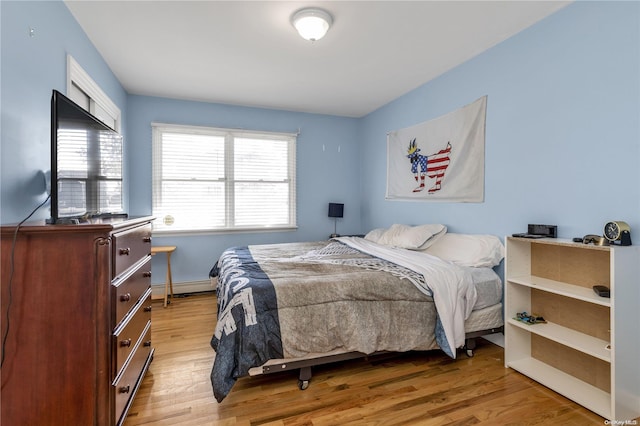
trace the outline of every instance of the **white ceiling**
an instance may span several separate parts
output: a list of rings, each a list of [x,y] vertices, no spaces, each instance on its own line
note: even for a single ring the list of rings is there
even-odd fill
[[[66,4],[128,93],[209,102],[355,117],[361,117],[477,55],[567,5],[569,1],[206,1],[79,1],[65,0]],[[299,37],[290,22],[291,14],[305,6],[322,7],[333,15],[334,23],[325,38],[311,43]]]

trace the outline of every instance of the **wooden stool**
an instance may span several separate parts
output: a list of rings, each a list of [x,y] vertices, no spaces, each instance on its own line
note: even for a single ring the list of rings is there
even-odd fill
[[[165,283],[164,298],[164,306],[166,309],[168,302],[168,292],[170,289],[171,298],[173,298],[173,290],[171,269],[170,260],[171,254],[176,250],[176,246],[157,246],[151,248],[151,254],[152,256],[158,253],[167,253],[167,271]]]

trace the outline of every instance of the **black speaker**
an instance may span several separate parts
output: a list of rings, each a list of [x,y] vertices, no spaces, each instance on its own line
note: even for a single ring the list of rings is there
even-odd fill
[[[540,235],[546,237],[553,238],[557,238],[557,226],[553,225],[546,225],[528,224],[528,234],[535,235]]]

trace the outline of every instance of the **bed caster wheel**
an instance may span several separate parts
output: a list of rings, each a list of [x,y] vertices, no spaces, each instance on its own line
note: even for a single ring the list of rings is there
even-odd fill
[[[305,366],[307,367],[303,367],[299,370],[298,383],[298,388],[301,390],[305,390],[309,387],[309,383],[312,376],[311,366]]]
[[[476,342],[475,338],[470,338],[466,340],[464,348],[468,357],[473,357],[474,355],[474,350],[476,347]]]

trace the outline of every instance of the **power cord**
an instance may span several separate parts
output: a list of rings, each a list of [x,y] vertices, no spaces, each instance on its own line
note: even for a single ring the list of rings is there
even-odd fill
[[[49,194],[45,200],[40,204],[25,218],[16,226],[13,237],[10,259],[10,270],[8,284],[8,298],[5,322],[6,324],[6,328],[3,333],[2,342],[2,347],[0,365],[0,369],[4,364],[5,358],[6,344],[10,328],[10,309],[13,301],[12,296],[12,283],[14,272],[15,249],[16,245],[17,237],[20,227],[29,219],[33,216],[33,214],[49,201],[51,195]]]

